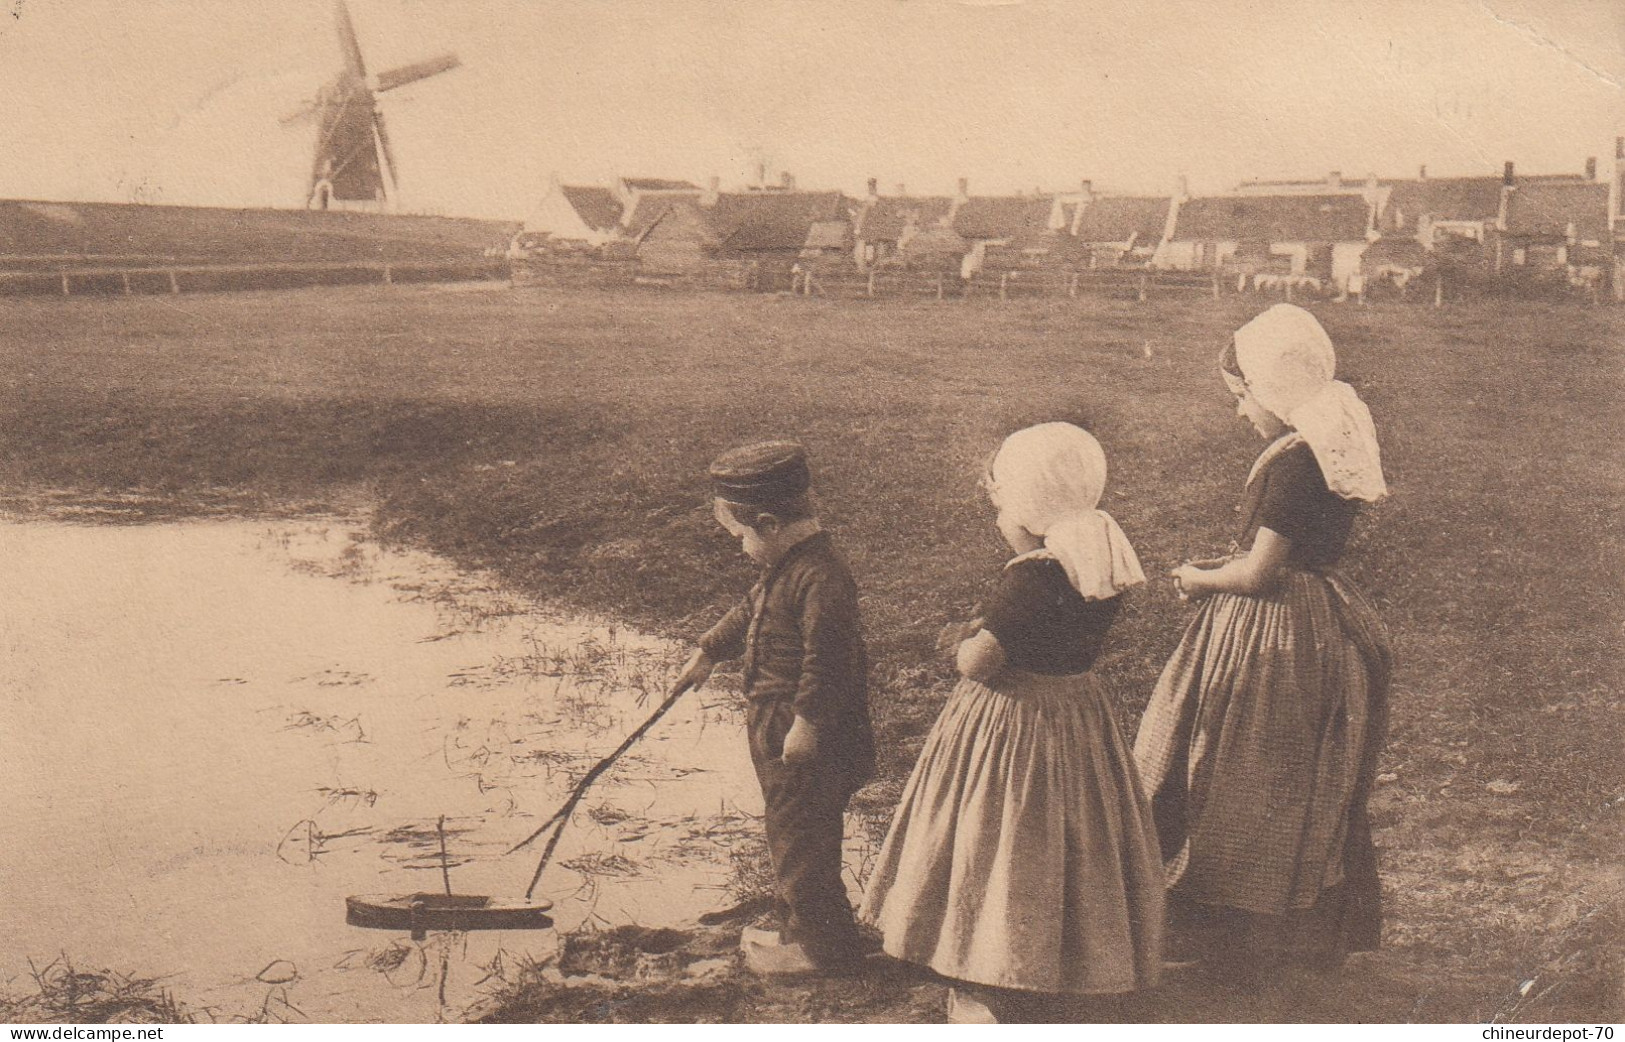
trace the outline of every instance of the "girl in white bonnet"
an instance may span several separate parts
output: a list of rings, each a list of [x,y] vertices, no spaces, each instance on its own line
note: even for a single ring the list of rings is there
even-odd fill
[[[1017,556],[1005,565],[982,614],[957,645],[956,664],[962,678],[926,740],[868,884],[861,916],[880,927],[889,955],[928,967],[958,983],[950,993],[949,1020],[981,1023],[1053,1012],[1053,1002],[1019,999],[1124,993],[1157,983],[1165,889],[1149,804],[1103,687],[1090,671],[1127,588],[1145,581],[1136,554],[1115,521],[1097,507],[1106,479],[1106,457],[1093,436],[1071,424],[1047,422],[1006,438],[983,479],[1002,534]]]
[[[1173,945],[1194,958],[1212,957],[1258,969],[1289,962],[1325,968],[1337,967],[1348,952],[1375,949],[1380,926],[1379,885],[1366,805],[1385,731],[1391,655],[1384,630],[1368,600],[1337,570],[1358,506],[1386,495],[1372,416],[1351,386],[1335,380],[1333,344],[1316,319],[1302,308],[1278,304],[1237,331],[1220,367],[1242,415],[1268,443],[1247,477],[1235,556],[1183,565],[1172,573],[1177,588],[1200,607],[1159,679],[1136,736],[1135,755],[1153,801],[1168,872]]]

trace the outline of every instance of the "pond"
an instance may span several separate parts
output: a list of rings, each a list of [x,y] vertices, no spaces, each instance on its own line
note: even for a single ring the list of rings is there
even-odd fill
[[[760,801],[742,735],[737,695],[711,686],[684,699],[584,800],[536,893],[555,901],[556,931],[432,934],[424,941],[345,925],[344,896],[441,889],[438,823],[443,818],[454,890],[517,900],[526,890],[539,851],[504,854],[551,814],[575,780],[653,710],[684,650],[607,624],[561,618],[426,554],[379,549],[353,520],[234,521],[143,526],[0,523],[0,553],[9,585],[0,620],[0,791],[6,794],[8,835],[0,846],[0,981],[21,988],[30,971],[65,953],[80,969],[112,968],[162,980],[188,1008],[222,1019],[411,1022],[454,1019],[528,960],[545,960],[563,931],[616,924],[679,925],[735,902],[737,854],[759,834]]]

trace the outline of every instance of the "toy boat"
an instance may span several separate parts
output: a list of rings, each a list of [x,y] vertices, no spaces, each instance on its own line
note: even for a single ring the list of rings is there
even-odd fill
[[[553,903],[544,899],[526,903],[497,901],[487,896],[434,893],[417,893],[401,896],[368,895],[346,897],[347,924],[364,928],[408,931],[414,940],[422,940],[430,930],[449,931],[543,929],[553,927],[553,919],[547,914]]]

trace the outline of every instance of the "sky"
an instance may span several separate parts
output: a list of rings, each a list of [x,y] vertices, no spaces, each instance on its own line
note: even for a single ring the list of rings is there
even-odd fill
[[[1167,193],[1183,175],[1195,194],[1222,192],[1249,178],[1382,177],[1497,173],[1508,159],[1524,173],[1580,172],[1588,155],[1611,168],[1616,136],[1625,134],[1625,2],[1615,0],[645,0],[349,0],[368,68],[375,72],[451,50],[462,67],[382,96],[380,103],[398,158],[402,210],[522,219],[557,175],[567,183],[605,183],[617,174],[747,184],[759,169],[793,172],[800,186],[862,193],[867,178],[917,194],[950,194],[962,176],[974,194],[1070,189],[1085,179],[1108,191]],[[302,206],[316,126],[295,116],[340,68],[330,0],[0,0],[0,197],[239,206]]]

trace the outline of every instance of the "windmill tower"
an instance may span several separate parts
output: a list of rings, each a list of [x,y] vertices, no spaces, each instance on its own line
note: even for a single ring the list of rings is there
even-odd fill
[[[377,96],[459,67],[457,55],[447,53],[369,77],[345,0],[333,0],[334,21],[345,66],[338,76],[323,88],[312,106],[291,119],[314,114],[320,126],[310,178],[307,207],[313,209],[357,209],[391,211],[397,206],[397,168]]]

